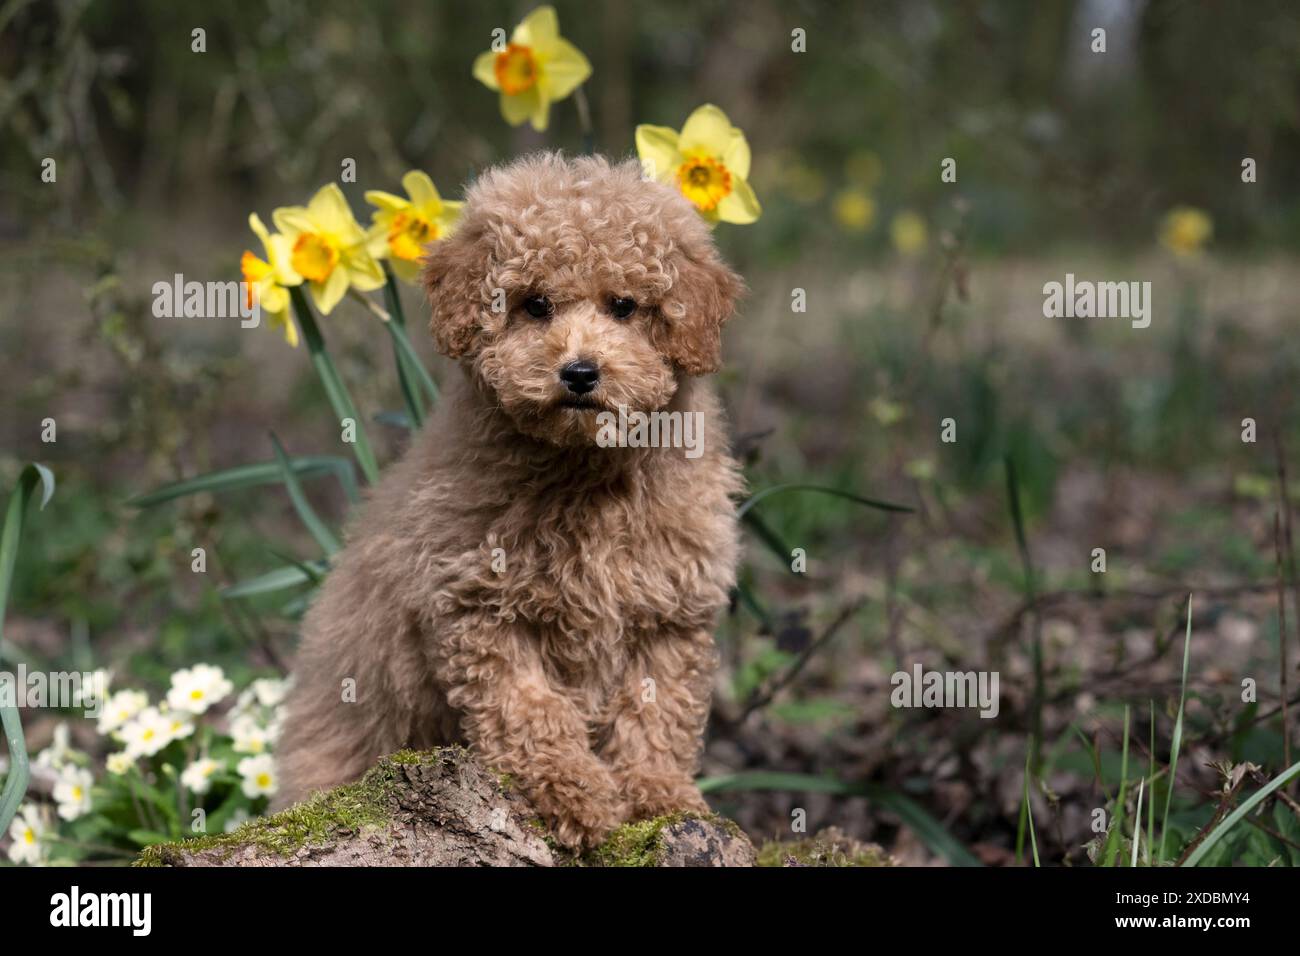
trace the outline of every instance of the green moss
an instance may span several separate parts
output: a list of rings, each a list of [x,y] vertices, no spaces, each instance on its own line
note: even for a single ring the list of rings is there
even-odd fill
[[[385,827],[391,819],[390,801],[399,767],[433,763],[456,756],[451,748],[431,751],[402,751],[384,758],[359,781],[326,791],[274,815],[250,821],[229,834],[209,835],[188,840],[158,844],[144,848],[134,866],[169,866],[178,853],[208,850],[224,850],[223,859],[247,844],[287,857],[301,848],[321,843],[338,832],[359,831],[368,827]]]
[[[757,865],[761,867],[783,867],[790,858],[799,865],[818,867],[887,867],[899,865],[880,846],[841,837],[818,836],[796,841],[774,841],[766,843],[758,850]]]
[[[686,813],[675,813],[651,819],[627,823],[615,829],[601,846],[590,852],[583,861],[590,865],[608,867],[653,867],[657,865],[660,835],[664,828],[695,815]]]

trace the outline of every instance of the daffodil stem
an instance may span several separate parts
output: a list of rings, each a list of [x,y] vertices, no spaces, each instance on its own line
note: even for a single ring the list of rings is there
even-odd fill
[[[360,303],[383,322],[387,323],[393,320],[392,314],[386,309],[380,306],[361,292],[354,288],[349,288],[348,295]]]
[[[583,137],[585,153],[591,154],[595,152],[594,135],[589,104],[584,90],[580,85],[574,92],[574,98],[577,109],[579,122]]]
[[[333,410],[340,420],[350,419],[354,426],[353,450],[364,475],[371,484],[378,480],[378,466],[367,437],[363,423],[335,365],[329,355],[312,310],[300,286],[289,289],[301,332]]]
[[[413,428],[419,428],[424,423],[424,409],[414,379],[415,374],[407,358],[394,339],[393,347],[400,387],[409,412]],[[400,298],[400,291],[395,278],[387,262],[382,264],[386,280],[384,295],[392,321],[389,325],[399,325],[405,328],[405,317]]]

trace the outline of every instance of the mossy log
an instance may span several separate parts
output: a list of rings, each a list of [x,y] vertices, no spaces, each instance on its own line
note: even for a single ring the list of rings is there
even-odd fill
[[[576,857],[556,844],[526,798],[506,778],[486,770],[464,749],[450,747],[424,752],[402,752],[382,759],[362,780],[317,795],[278,814],[252,821],[231,833],[151,846],[142,853],[137,865],[150,866],[677,866],[754,866],[755,850],[738,826],[721,818],[681,815],[630,824],[616,830],[605,844],[584,857]]]

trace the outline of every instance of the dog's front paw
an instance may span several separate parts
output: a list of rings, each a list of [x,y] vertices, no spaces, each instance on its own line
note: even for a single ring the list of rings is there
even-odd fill
[[[643,770],[632,770],[622,775],[622,791],[632,806],[634,818],[647,819],[683,811],[707,814],[712,811],[691,779],[679,772],[656,773]]]
[[[632,807],[619,793],[610,777],[602,775],[539,781],[532,793],[533,802],[550,827],[557,841],[564,847],[579,852],[599,845],[613,829],[625,822],[630,816]]]

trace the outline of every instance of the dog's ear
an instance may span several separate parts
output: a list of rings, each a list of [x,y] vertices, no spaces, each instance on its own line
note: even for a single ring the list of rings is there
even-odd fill
[[[422,261],[422,282],[431,307],[430,331],[436,347],[441,354],[453,359],[461,358],[473,348],[480,326],[481,315],[485,305],[482,299],[484,278],[482,271],[484,257],[469,230],[461,227],[446,238],[429,245]]]
[[[745,290],[743,280],[724,263],[711,245],[699,250],[683,251],[674,260],[676,277],[660,308],[664,322],[657,328],[655,345],[666,357],[692,376],[715,372],[721,365],[721,327],[733,313],[737,300]]]

